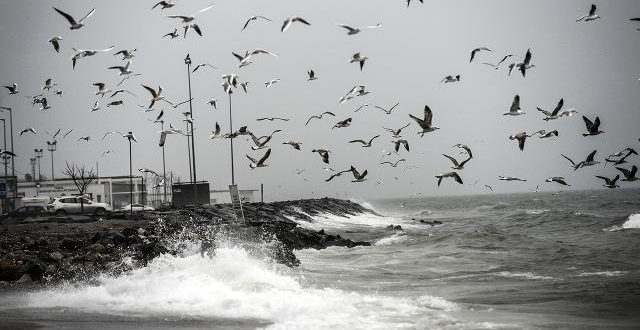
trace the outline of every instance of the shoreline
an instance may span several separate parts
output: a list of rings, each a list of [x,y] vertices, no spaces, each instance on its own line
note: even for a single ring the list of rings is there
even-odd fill
[[[202,253],[212,253],[221,237],[239,243],[272,243],[268,251],[259,251],[259,255],[294,268],[301,263],[292,251],[307,248],[322,249],[332,246],[356,247],[372,245],[368,242],[357,242],[335,235],[303,228],[291,219],[302,221],[313,221],[312,217],[323,214],[347,216],[374,212],[352,201],[328,198],[262,203],[249,203],[243,204],[246,223],[232,224],[234,214],[231,204],[222,204],[194,206],[134,214],[134,219],[127,219],[129,214],[113,213],[102,217],[80,216],[52,217],[14,223],[3,222],[0,226],[0,282],[11,285],[23,285],[30,286],[36,283],[48,284],[66,280],[77,281],[88,281],[100,274],[107,273],[116,275],[145,265],[157,256],[167,253],[177,255],[181,253],[181,242],[189,241],[201,245]]]

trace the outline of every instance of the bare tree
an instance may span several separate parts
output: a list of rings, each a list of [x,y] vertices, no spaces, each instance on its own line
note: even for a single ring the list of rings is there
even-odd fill
[[[67,161],[66,167],[63,173],[70,177],[73,181],[80,194],[81,212],[84,212],[84,196],[89,185],[93,182],[97,180],[97,175],[93,168],[87,169],[84,165],[80,167],[75,164],[69,164]]]

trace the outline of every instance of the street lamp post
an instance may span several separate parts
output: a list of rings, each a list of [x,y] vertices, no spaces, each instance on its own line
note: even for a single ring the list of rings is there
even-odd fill
[[[231,137],[230,139],[231,161],[231,173],[232,185],[235,185],[234,166],[234,153],[233,142],[234,138],[233,133],[232,111],[231,98],[232,91],[229,89],[228,97],[229,99],[229,113],[230,133]]]
[[[8,107],[0,107],[0,111],[5,110],[9,111],[10,129],[11,148],[11,152],[14,153],[13,131],[12,122],[12,109]],[[11,161],[11,170],[12,176],[15,176],[14,163],[14,159],[12,156]]]
[[[55,186],[54,181],[55,180],[54,173],[54,157],[53,153],[57,150],[57,141],[55,140],[53,141],[47,141],[47,150],[50,151],[51,155],[51,180],[53,185]]]
[[[7,150],[6,131],[6,120],[2,118],[0,118],[3,124],[4,141],[4,145],[3,150]],[[8,160],[4,160],[4,176],[5,186],[7,190],[8,189],[7,180],[7,170]],[[6,204],[7,199],[6,194],[6,190],[5,191],[5,195],[3,199],[3,212],[5,212],[6,211],[7,203]]]
[[[43,149],[34,149],[35,155],[37,159],[37,166],[38,170],[37,173],[38,175],[37,180],[38,182],[41,181],[40,161],[40,157],[41,159],[43,156]]]
[[[192,180],[194,192],[194,204],[197,204],[197,183],[196,168],[195,145],[195,140],[193,124],[193,115],[192,98],[190,73],[191,73],[190,67],[192,62],[188,53],[184,60],[184,61],[187,66],[188,81],[189,101],[189,110],[190,108],[189,114],[191,121],[191,150],[192,158],[193,176]]]
[[[166,202],[167,195],[166,184],[166,175],[165,156],[165,147],[163,144],[162,149],[162,153],[163,173],[163,189],[164,187],[163,196],[163,202]],[[159,122],[161,125],[161,131],[164,131],[164,122],[165,121],[161,120]]]
[[[124,136],[128,139],[129,145],[129,151],[130,183],[130,216],[133,217],[133,185],[132,166],[132,143],[131,145],[132,140],[137,142],[136,138],[135,137],[132,132],[127,132],[129,133],[128,134]]]
[[[190,181],[193,181],[192,162],[190,144],[190,138],[192,138],[189,127],[189,120],[188,122],[189,113],[185,112],[184,114],[186,119],[184,120],[186,123],[186,127],[187,135],[186,133],[187,141],[188,160],[189,174]]]

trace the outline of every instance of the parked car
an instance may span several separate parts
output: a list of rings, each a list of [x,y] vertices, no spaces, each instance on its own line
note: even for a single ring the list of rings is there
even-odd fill
[[[37,217],[47,215],[47,211],[44,207],[40,206],[24,206],[12,211],[8,212],[1,215],[0,219],[4,219],[11,218],[19,220],[23,220],[30,217]]]
[[[69,196],[67,197],[59,197],[54,199],[51,203],[47,205],[47,212],[52,213],[59,215],[70,213],[82,213],[81,204],[81,199],[83,200],[82,203],[84,208],[84,212],[94,213],[98,213],[111,212],[112,210],[111,206],[105,203],[95,202],[89,199],[84,197]]]
[[[119,209],[119,211],[123,211],[128,212],[132,211],[135,212],[148,211],[152,211],[156,210],[152,207],[145,205],[137,203],[133,203],[135,204],[130,204],[126,205]]]

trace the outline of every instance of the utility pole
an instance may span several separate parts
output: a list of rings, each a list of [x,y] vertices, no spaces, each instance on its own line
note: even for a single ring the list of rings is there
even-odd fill
[[[190,67],[192,62],[188,53],[184,61],[187,66],[188,81],[189,101],[189,107],[190,109],[189,114],[191,121],[191,152],[192,156],[193,176],[192,180],[194,193],[194,204],[197,204],[197,182],[196,169],[195,146],[195,142],[194,144],[195,139],[193,125],[193,113],[192,98],[190,73],[191,73]]]
[[[53,141],[47,141],[47,147],[51,154],[51,180],[53,185],[55,186],[54,179],[55,181],[54,172],[54,157],[53,153],[56,151],[57,147],[57,141],[55,140]]]

